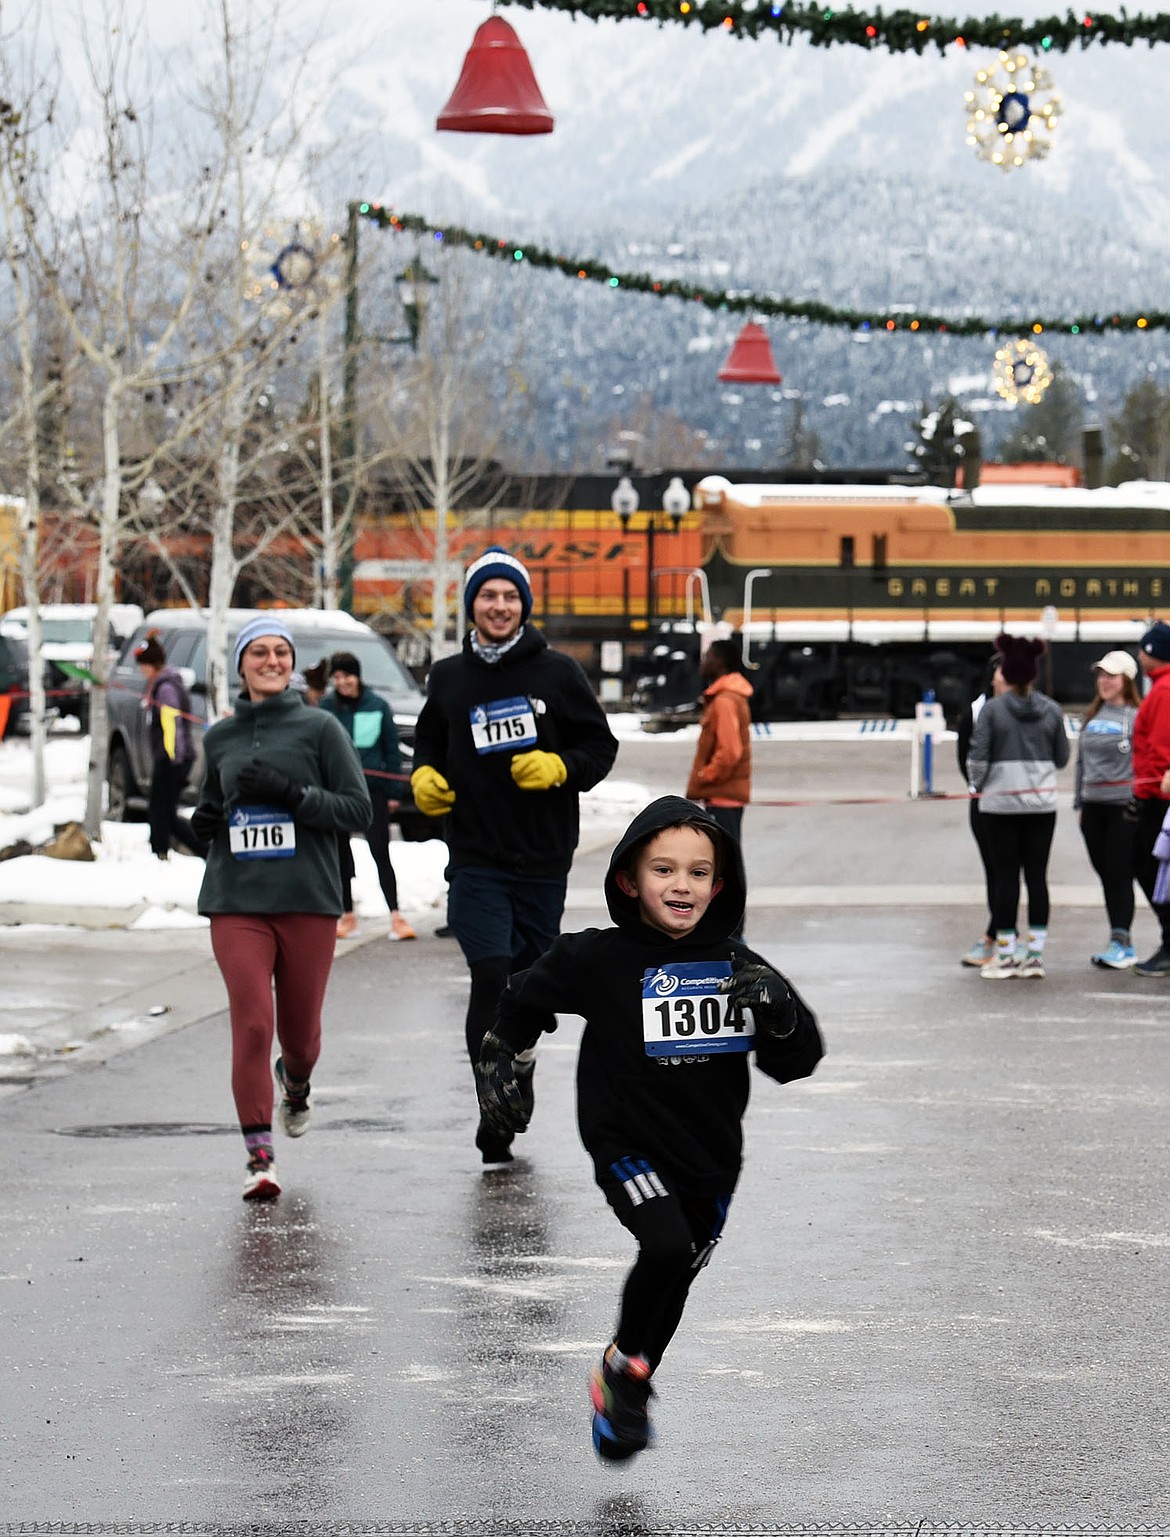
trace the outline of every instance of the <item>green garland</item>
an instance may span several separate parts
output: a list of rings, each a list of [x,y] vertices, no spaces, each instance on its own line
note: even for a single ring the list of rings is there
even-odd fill
[[[638,0],[497,0],[497,5],[552,10],[592,20],[648,20],[663,25],[669,22],[754,39],[769,33],[786,42],[801,34],[815,46],[847,45],[921,54],[933,46],[941,52],[951,45],[1000,49],[1027,47],[1065,52],[1078,45],[1084,49],[1095,43],[1153,44],[1170,42],[1170,15],[1136,16],[1068,12],[1031,22],[1016,18],[995,16],[957,20],[908,10],[857,12],[828,5],[810,6],[782,4],[777,0]]]
[[[753,314],[865,331],[948,333],[960,336],[1055,332],[1074,335],[1127,331],[1170,330],[1170,312],[1153,311],[1083,315],[1072,318],[1033,316],[991,319],[978,316],[947,317],[926,312],[841,309],[818,302],[790,300],[767,294],[712,289],[675,279],[656,279],[645,273],[619,272],[592,258],[567,258],[538,247],[448,225],[437,225],[418,215],[400,212],[364,201],[356,206],[359,214],[381,228],[431,236],[437,243],[468,249],[515,265],[520,263],[619,290],[700,303],[709,310]]]

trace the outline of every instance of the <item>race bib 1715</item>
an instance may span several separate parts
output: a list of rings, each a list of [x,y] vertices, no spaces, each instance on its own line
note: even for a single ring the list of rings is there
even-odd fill
[[[537,740],[535,717],[532,703],[522,696],[474,706],[470,711],[470,727],[476,752],[481,754],[535,747]]]
[[[645,1053],[654,1057],[682,1057],[750,1051],[754,1043],[754,1022],[750,1010],[739,1009],[719,990],[720,982],[731,974],[730,961],[673,963],[643,972],[642,1013]]]

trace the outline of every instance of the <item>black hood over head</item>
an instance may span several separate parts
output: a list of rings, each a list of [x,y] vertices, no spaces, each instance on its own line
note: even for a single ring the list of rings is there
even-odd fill
[[[605,877],[604,890],[610,915],[619,927],[642,926],[637,899],[625,895],[617,884],[615,872],[629,865],[629,853],[634,846],[646,842],[664,829],[684,823],[693,823],[708,831],[719,852],[718,866],[723,885],[688,939],[709,942],[724,941],[739,931],[746,905],[746,881],[741,850],[737,841],[726,835],[703,806],[679,796],[663,796],[651,803],[633,819],[615,848]]]

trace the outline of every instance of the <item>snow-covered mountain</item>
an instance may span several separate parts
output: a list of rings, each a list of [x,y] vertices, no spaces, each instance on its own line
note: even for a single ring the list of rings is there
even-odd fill
[[[476,27],[491,13],[483,0],[353,0],[323,20],[313,5],[289,13],[290,36],[306,36],[301,92],[323,102],[317,141],[345,144],[344,164],[330,172],[339,208],[357,196],[638,270],[849,306],[906,304],[995,315],[1170,307],[1170,279],[1163,253],[1170,236],[1170,115],[1164,108],[1170,49],[1110,47],[1050,55],[1045,61],[1064,106],[1049,159],[1007,174],[978,160],[965,142],[964,92],[991,56],[955,49],[919,57],[744,40],[642,21],[590,23],[547,10],[503,9],[528,51],[557,130],[533,139],[436,133],[435,118],[451,91]],[[499,324],[523,310],[523,367],[535,412],[515,448],[564,465],[597,467],[596,447],[631,401],[648,397],[710,433],[737,462],[774,462],[790,410],[775,391],[725,391],[714,375],[743,318],[597,288],[464,256],[467,280]],[[994,345],[985,339],[853,337],[848,331],[772,323],[769,330],[788,391],[798,391],[826,456],[836,462],[899,462],[908,406],[964,382],[988,380]],[[1155,335],[1049,339],[1049,354],[1076,372],[1106,417],[1138,377],[1170,368],[1170,340]],[[199,42],[159,0],[158,44],[174,58]],[[966,387],[963,398],[985,408],[992,441],[1010,423],[983,389]]]

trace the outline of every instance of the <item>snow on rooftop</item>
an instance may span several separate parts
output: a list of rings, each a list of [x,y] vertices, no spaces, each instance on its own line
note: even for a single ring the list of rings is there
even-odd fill
[[[1115,487],[1093,489],[1056,487],[1032,484],[998,483],[978,486],[970,496],[940,486],[844,484],[732,484],[723,477],[713,476],[700,481],[695,490],[712,498],[724,494],[745,507],[781,502],[837,502],[878,503],[896,501],[947,505],[954,502],[983,508],[1032,507],[1056,511],[1086,509],[1170,509],[1170,482],[1134,481]]]

